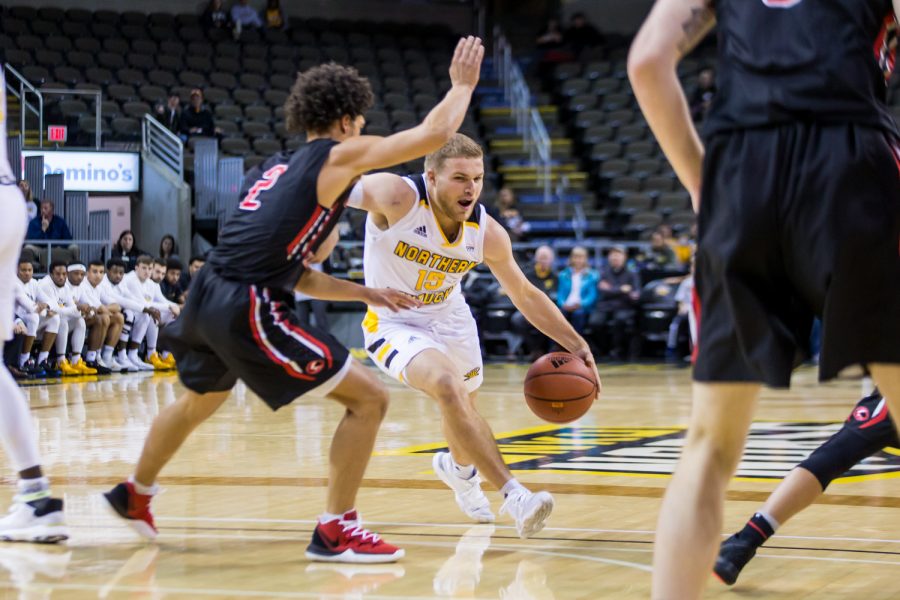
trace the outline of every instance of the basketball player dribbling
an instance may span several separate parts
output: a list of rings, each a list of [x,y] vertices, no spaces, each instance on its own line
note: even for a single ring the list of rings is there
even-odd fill
[[[435,454],[432,464],[438,476],[454,491],[457,503],[467,516],[483,523],[495,520],[489,502],[480,487],[479,472],[502,492],[506,500],[501,510],[514,518],[519,536],[525,539],[541,530],[554,505],[549,492],[532,493],[513,477],[499,453],[491,429],[475,408],[477,390],[483,381],[482,360],[476,323],[459,287],[464,274],[484,261],[514,305],[539,330],[597,370],[587,343],[575,330],[548,296],[529,282],[514,259],[509,236],[478,202],[485,176],[482,147],[466,136],[458,133],[446,144],[425,158],[425,173],[402,177],[387,173],[364,176],[354,187],[347,205],[367,210],[364,256],[366,285],[400,290],[422,301],[422,306],[397,315],[373,305],[362,324],[368,353],[377,366],[392,377],[434,398],[441,410],[443,429],[450,451]]]
[[[819,374],[826,381],[850,365],[866,365],[896,418],[900,413],[900,222],[900,134],[886,106],[885,76],[894,64],[886,33],[900,9],[899,0],[684,0],[658,0],[632,45],[628,68],[634,91],[650,126],[699,213],[699,235],[696,262],[696,291],[700,306],[700,327],[694,375],[693,409],[683,452],[660,509],[654,553],[653,597],[662,600],[699,598],[715,561],[726,486],[739,461],[762,384],[786,388],[807,344],[813,314],[822,317],[823,337]],[[703,144],[695,129],[676,73],[678,63],[718,21],[718,89],[705,123]]]
[[[220,407],[239,378],[275,411],[315,388],[347,407],[331,443],[326,512],[319,519],[305,556],[313,560],[367,563],[396,561],[405,552],[364,529],[354,507],[357,493],[388,403],[387,389],[371,371],[352,361],[346,349],[324,330],[300,326],[291,308],[295,290],[316,298],[335,301],[356,300],[392,311],[419,306],[417,299],[397,291],[366,288],[307,268],[308,263],[323,260],[337,242],[334,230],[353,183],[362,173],[415,159],[441,147],[461,125],[478,79],[484,49],[479,38],[460,39],[450,65],[451,90],[418,126],[387,137],[361,136],[365,113],[374,101],[369,83],[354,70],[330,62],[300,74],[285,105],[288,129],[307,133],[307,143],[291,155],[275,154],[249,175],[241,202],[226,222],[206,266],[197,273],[181,317],[164,330],[163,339],[176,358],[179,376],[187,391],[178,401],[165,408],[153,423],[134,475],[105,495],[110,507],[146,538],[157,534],[149,504],[157,488],[156,477],[191,432]]]
[[[0,441],[18,476],[17,491],[10,513],[0,520],[0,540],[52,543],[68,539],[63,512],[63,500],[51,497],[48,480],[42,472],[38,448],[26,398],[5,366],[0,366]],[[0,95],[0,205],[3,217],[0,221],[0,352],[5,342],[13,338],[15,286],[17,265],[27,226],[25,202],[8,160],[6,141],[6,92]],[[0,89],[6,91],[5,78],[0,70]]]

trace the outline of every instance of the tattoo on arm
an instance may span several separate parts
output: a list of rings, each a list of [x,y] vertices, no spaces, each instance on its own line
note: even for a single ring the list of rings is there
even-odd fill
[[[714,0],[704,0],[702,7],[693,7],[689,18],[683,22],[682,27],[684,34],[678,43],[678,47],[679,53],[683,56],[690,52],[694,47],[706,34],[711,29],[715,22],[715,15]]]

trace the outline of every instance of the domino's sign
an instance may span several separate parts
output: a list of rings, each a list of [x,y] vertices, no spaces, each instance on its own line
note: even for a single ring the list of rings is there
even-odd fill
[[[66,191],[111,192],[137,192],[140,188],[140,154],[135,152],[76,151],[54,150],[22,150],[22,157],[44,156],[44,174],[64,174],[64,186]]]

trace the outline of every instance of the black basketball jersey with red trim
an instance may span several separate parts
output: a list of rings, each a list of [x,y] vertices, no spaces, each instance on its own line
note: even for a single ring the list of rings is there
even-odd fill
[[[330,208],[320,206],[317,196],[317,178],[331,151],[338,142],[330,139],[316,139],[291,154],[278,153],[246,174],[240,202],[228,219],[219,236],[219,242],[208,258],[208,263],[221,277],[244,283],[287,290],[292,290],[304,271],[303,259],[313,254],[337,224],[349,193],[349,187]]]
[[[791,122],[851,123],[882,128],[896,135],[897,127],[886,106],[887,79],[893,70],[896,47],[897,23],[891,0],[713,0],[718,26],[717,91],[704,128],[706,135],[724,130],[774,125]]]

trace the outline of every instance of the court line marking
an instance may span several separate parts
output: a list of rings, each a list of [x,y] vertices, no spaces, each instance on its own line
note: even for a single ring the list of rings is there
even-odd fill
[[[262,523],[278,523],[311,525],[317,523],[317,520],[256,518],[246,517],[174,517],[167,516],[155,518],[161,522],[171,521],[204,522]],[[834,537],[787,535],[778,534],[777,539],[791,539],[817,541],[840,541],[900,544],[900,539],[861,538],[855,537]],[[471,528],[475,523],[425,523],[409,522],[375,521],[366,520],[365,524],[376,526],[405,527],[450,528]],[[654,535],[656,531],[650,530],[630,530],[585,528],[553,527],[547,526],[542,531],[557,531],[566,532],[629,534]],[[498,529],[516,529],[511,525],[494,525]],[[720,534],[725,537],[731,534]]]
[[[648,565],[593,556],[586,556],[582,554],[563,553],[504,544],[492,545],[487,550],[513,551],[524,554],[534,554],[543,555],[555,558],[570,558],[633,568],[643,571],[651,572],[653,568]],[[887,566],[900,566],[900,561],[888,561],[835,557],[823,557],[788,554],[775,554],[761,553],[756,556],[771,559],[809,560],[820,562],[863,564]],[[167,534],[163,533],[156,539],[164,542],[170,538],[174,539],[222,539],[252,541],[290,541],[284,536],[262,535],[207,534]],[[403,543],[409,545],[455,548],[458,542],[419,541],[410,540]],[[654,551],[648,547],[647,549],[628,549],[627,551],[650,554]],[[610,549],[615,552],[623,551],[627,549]],[[373,600],[379,597],[372,596]]]
[[[116,593],[126,592],[145,593],[180,594],[202,596],[225,597],[299,598],[332,598],[345,600],[353,595],[348,592],[339,593],[323,592],[295,592],[224,589],[171,587],[152,585],[120,585],[115,586]],[[104,585],[92,584],[42,582],[40,589],[80,591],[95,591],[103,589]],[[365,598],[369,600],[433,600],[433,596],[392,596],[365,594]],[[8,582],[0,582],[0,588],[26,590],[30,588],[31,584],[20,587]]]

